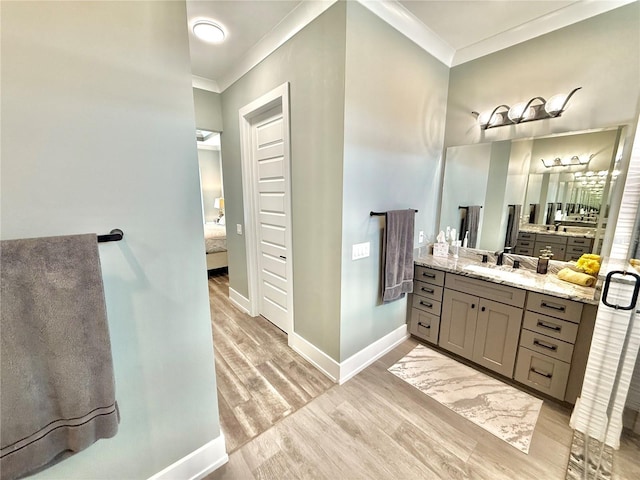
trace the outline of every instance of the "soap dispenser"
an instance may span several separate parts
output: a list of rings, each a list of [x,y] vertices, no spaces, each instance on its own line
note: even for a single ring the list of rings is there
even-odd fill
[[[546,274],[548,269],[549,259],[553,256],[552,251],[550,246],[545,247],[547,248],[541,250],[537,265],[537,273]]]

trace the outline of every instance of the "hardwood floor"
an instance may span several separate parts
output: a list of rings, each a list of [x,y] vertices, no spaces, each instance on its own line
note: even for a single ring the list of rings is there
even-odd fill
[[[572,434],[568,424],[569,410],[545,400],[538,420],[528,456],[445,407],[386,370],[417,345],[416,339],[409,339],[343,385],[336,385],[288,347],[286,335],[262,317],[255,319],[241,313],[228,300],[228,276],[224,273],[211,274],[209,280],[221,427],[226,439],[230,462],[208,476],[206,480],[355,479],[403,479],[564,480]],[[640,479],[640,441],[637,436],[625,435],[620,450],[614,454],[614,480]]]
[[[245,443],[270,428],[282,419],[291,414],[334,385],[331,381],[300,356],[288,347],[286,334],[262,317],[253,318],[241,312],[230,303],[228,296],[228,276],[225,271],[214,271],[209,274],[209,287],[215,355],[216,374],[221,427],[224,433],[228,453],[232,452]]]

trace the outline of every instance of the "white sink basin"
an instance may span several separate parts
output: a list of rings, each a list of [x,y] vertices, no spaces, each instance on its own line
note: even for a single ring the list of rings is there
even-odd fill
[[[503,270],[495,267],[473,264],[463,267],[463,270],[474,273],[479,274],[488,279],[507,281],[516,284],[526,286],[535,284],[535,279],[517,269],[513,270]]]

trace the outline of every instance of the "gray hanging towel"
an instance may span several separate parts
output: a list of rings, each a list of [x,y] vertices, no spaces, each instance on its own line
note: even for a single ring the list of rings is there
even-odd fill
[[[520,218],[521,216],[522,205],[517,204],[512,206],[512,210],[509,216],[507,227],[506,239],[507,239],[505,247],[514,247],[516,246],[519,229]]]
[[[411,293],[413,289],[413,246],[415,211],[411,210],[402,210],[390,211],[386,213],[386,221],[384,251],[384,266],[382,296],[383,303],[387,303],[404,297],[405,293]]]
[[[469,206],[467,212],[467,228],[469,232],[469,236],[468,245],[469,248],[476,248],[477,241],[480,216],[481,206]]]
[[[0,435],[1,439],[0,466],[3,480],[19,478],[87,447],[99,439],[115,436],[119,419],[116,401],[110,341],[96,234],[1,241],[1,334],[0,365]]]

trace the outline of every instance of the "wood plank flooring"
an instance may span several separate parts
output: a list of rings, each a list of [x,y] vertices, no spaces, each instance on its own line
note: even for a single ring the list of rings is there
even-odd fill
[[[225,436],[227,452],[231,453],[251,439],[262,433],[334,385],[332,381],[327,378],[304,359],[288,347],[286,334],[262,317],[253,318],[241,312],[228,300],[228,276],[225,271],[214,271],[209,274],[209,288],[215,355],[216,375],[221,426]]]
[[[523,453],[455,413],[388,372],[388,368],[410,351],[418,341],[409,339],[343,385],[334,386],[231,454],[229,463],[207,476],[206,480],[311,479],[403,479],[564,480],[572,434],[568,424],[569,410],[545,400],[533,437],[529,455]],[[614,463],[614,478],[622,480],[638,479],[639,458],[634,440],[626,440]]]

